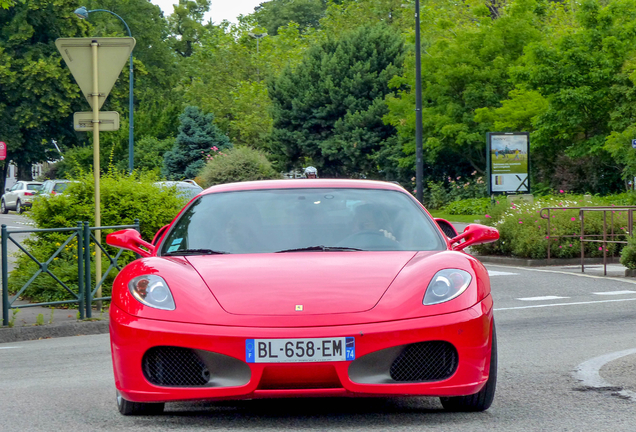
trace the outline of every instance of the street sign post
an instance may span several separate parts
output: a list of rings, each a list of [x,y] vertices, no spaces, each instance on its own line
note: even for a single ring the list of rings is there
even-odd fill
[[[131,37],[123,38],[61,38],[56,40],[56,46],[87,100],[92,108],[93,152],[95,195],[95,227],[99,228],[101,224],[100,169],[99,151],[100,109],[129,57],[135,45],[135,39]],[[98,228],[95,232],[96,245],[95,249],[96,285],[101,281],[101,232]],[[97,297],[101,297],[101,288],[97,293]]]
[[[5,142],[0,141],[0,160],[5,160],[7,155],[7,147]]]
[[[636,148],[636,139],[632,139],[632,147],[635,148]]]

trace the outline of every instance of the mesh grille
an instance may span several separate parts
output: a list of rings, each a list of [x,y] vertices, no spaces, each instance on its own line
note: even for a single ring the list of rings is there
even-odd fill
[[[207,367],[199,358],[193,350],[187,348],[163,346],[153,348],[147,351],[143,358],[143,367],[144,373],[149,382],[156,385],[163,386],[202,386],[208,383],[210,377],[210,373]]]
[[[429,342],[424,342],[408,345],[404,350],[393,362],[390,369],[390,375],[393,380],[403,382],[412,382],[437,381],[449,378],[456,370],[458,363],[458,355],[456,350],[452,344],[442,341],[433,341]]]

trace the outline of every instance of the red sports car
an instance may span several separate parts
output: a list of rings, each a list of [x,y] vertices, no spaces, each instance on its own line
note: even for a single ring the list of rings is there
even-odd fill
[[[308,179],[252,182],[220,185],[207,189],[194,198],[169,225],[161,229],[150,244],[132,229],[109,234],[106,243],[133,251],[143,256],[125,267],[114,281],[110,319],[111,345],[119,411],[124,415],[162,412],[165,402],[316,396],[438,396],[446,410],[481,411],[489,407],[495,394],[497,354],[489,276],[481,262],[461,250],[472,244],[494,241],[500,236],[494,228],[470,224],[460,236],[448,222],[434,219],[403,187],[384,181]]]

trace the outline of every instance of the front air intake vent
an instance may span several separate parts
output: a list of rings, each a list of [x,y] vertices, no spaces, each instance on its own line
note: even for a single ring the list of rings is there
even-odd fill
[[[418,382],[437,381],[446,379],[453,375],[457,368],[458,364],[458,355],[457,351],[453,345],[447,342],[441,341],[431,341],[412,344],[408,345],[396,359],[392,363],[390,369],[390,375],[392,379],[398,382]]]
[[[201,360],[194,350],[186,348],[166,346],[152,348],[146,352],[142,361],[143,369],[145,376],[150,383],[160,386],[177,387],[182,387],[205,386],[210,379],[210,373],[207,367]]]

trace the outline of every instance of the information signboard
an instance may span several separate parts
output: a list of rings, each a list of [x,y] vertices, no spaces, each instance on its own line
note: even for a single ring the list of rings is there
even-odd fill
[[[530,148],[529,135],[527,132],[519,132],[509,133],[487,133],[487,162],[490,194],[510,193],[521,193],[526,194],[530,193],[530,184],[529,173],[530,165],[529,152]]]

